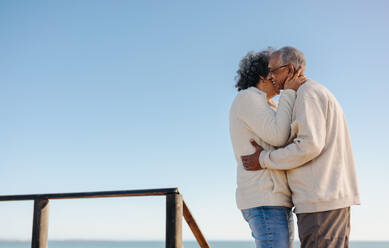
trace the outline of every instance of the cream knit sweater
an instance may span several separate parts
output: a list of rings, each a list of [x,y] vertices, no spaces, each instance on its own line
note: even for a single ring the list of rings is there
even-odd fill
[[[277,112],[267,104],[266,94],[253,86],[247,89],[240,91],[234,100],[230,110],[230,134],[234,152],[237,163],[237,178],[236,201],[239,209],[244,209],[262,206],[279,206],[292,207],[291,197],[291,193],[287,183],[286,172],[278,170],[271,170],[249,171],[244,169],[240,156],[254,153],[256,149],[248,142],[251,138],[268,150],[274,150],[273,146],[280,146],[285,145],[289,137],[291,120],[293,108],[296,97],[296,92],[292,90],[284,90],[280,97]]]
[[[323,86],[311,80],[309,80],[298,89],[292,120],[291,133],[288,146],[273,151],[269,149],[261,153],[260,159],[261,167],[278,170],[287,170],[288,183],[291,190],[296,213],[304,213],[326,211],[346,207],[360,203],[356,174],[350,138],[343,110],[331,92]]]

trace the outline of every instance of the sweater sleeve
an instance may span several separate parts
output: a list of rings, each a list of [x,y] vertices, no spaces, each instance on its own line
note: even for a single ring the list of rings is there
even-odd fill
[[[285,147],[272,151],[263,151],[260,156],[259,160],[262,167],[264,168],[280,170],[287,170],[296,168],[304,164],[317,157],[321,152],[325,145],[326,133],[326,104],[319,100],[319,99],[308,96],[297,100],[295,109],[296,121],[292,124],[293,128],[298,130],[297,135],[293,142]]]
[[[264,141],[273,146],[281,146],[285,145],[289,137],[293,109],[296,98],[296,92],[292,90],[284,90],[280,97],[277,111],[274,111],[267,103],[265,97],[260,97],[256,94],[251,92],[245,95],[239,112],[238,114],[240,119],[247,124],[248,128]]]

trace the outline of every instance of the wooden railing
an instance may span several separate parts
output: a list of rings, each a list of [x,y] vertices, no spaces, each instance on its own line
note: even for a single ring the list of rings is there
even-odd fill
[[[182,248],[182,217],[183,215],[201,248],[208,248],[210,247],[203,235],[177,188],[163,188],[161,189],[146,189],[136,190],[114,191],[92,192],[66,193],[44,194],[18,195],[12,195],[0,196],[0,201],[22,201],[33,200],[34,202],[33,225],[31,247],[34,248],[48,248],[48,230],[49,208],[49,200],[64,199],[94,198],[115,197],[151,196],[166,196],[166,248]]]

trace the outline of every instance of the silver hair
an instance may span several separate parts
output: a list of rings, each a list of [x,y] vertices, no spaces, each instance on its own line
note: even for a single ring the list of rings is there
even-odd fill
[[[305,69],[306,64],[306,60],[304,55],[302,52],[295,48],[294,47],[286,46],[274,52],[280,54],[280,59],[281,57],[282,64],[292,64],[297,71],[300,67],[303,67]]]

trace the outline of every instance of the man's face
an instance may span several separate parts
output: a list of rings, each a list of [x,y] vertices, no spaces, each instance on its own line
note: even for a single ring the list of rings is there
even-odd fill
[[[273,83],[277,90],[280,90],[284,88],[284,85],[289,73],[289,65],[286,65],[282,64],[281,57],[279,53],[274,53],[270,58],[268,67],[269,69],[268,79],[270,79]]]

